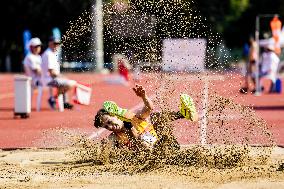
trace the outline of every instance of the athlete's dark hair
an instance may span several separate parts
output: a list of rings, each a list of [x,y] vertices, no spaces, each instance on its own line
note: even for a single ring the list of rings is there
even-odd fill
[[[102,123],[103,125],[102,121],[102,117],[105,115],[109,115],[109,114],[106,110],[102,109],[100,109],[95,116],[94,122],[94,126],[97,128],[102,127]]]

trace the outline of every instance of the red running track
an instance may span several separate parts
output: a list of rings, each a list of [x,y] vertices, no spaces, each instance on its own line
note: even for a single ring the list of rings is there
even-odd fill
[[[92,97],[90,106],[75,105],[74,110],[67,110],[63,112],[53,111],[48,107],[47,100],[47,90],[43,96],[42,110],[39,112],[34,111],[35,105],[35,97],[33,100],[31,117],[27,119],[14,118],[13,109],[14,105],[13,82],[14,75],[10,74],[0,74],[0,148],[50,147],[62,146],[66,141],[62,135],[55,131],[61,130],[78,133],[83,133],[89,136],[98,130],[93,125],[93,120],[95,112],[100,108],[103,101],[108,100],[116,101],[119,105],[128,108],[132,108],[142,102],[134,94],[130,88],[136,83],[132,80],[128,86],[106,83],[105,79],[113,76],[93,74],[93,73],[74,73],[65,75],[68,77],[92,86]],[[209,100],[210,102],[210,94],[214,91],[219,95],[231,98],[237,103],[254,107],[256,116],[262,118],[269,125],[269,130],[273,135],[273,141],[279,145],[284,145],[284,94],[264,94],[260,96],[255,96],[251,94],[243,95],[239,94],[238,90],[241,84],[242,79],[240,75],[236,74],[216,74],[210,73],[205,77],[199,75],[181,74],[172,75],[151,73],[149,74],[143,74],[139,83],[144,85],[148,93],[153,99],[157,107],[155,112],[166,106],[174,110],[178,109],[178,97],[179,93],[184,92],[188,93],[194,98],[199,114],[202,115],[205,80],[207,77],[209,90]],[[246,128],[242,126],[246,121],[239,113],[232,110],[227,110],[221,114],[227,121],[226,125],[219,126],[215,118],[207,120],[207,137],[206,139],[208,143],[245,143],[245,139],[250,138],[246,143],[254,144],[266,144],[267,142],[260,128]],[[200,143],[200,129],[201,121],[197,123],[192,123],[182,120],[173,123],[175,135],[181,144],[185,144]],[[101,132],[99,138],[107,136],[110,132]]]

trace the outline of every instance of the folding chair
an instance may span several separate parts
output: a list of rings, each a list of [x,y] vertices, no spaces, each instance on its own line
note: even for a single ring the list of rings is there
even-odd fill
[[[49,89],[50,96],[53,95],[52,90],[53,89],[42,82],[41,81],[42,85],[36,85],[36,83],[37,82],[33,81],[31,83],[31,99],[33,96],[34,90],[36,90],[38,91],[36,103],[36,111],[40,111],[41,108],[42,98],[44,88],[48,87]],[[64,107],[63,96],[61,93],[58,97],[58,107],[60,112],[62,112],[64,111]],[[24,64],[24,69],[25,75],[29,76],[33,75],[30,73],[32,72],[30,68]]]

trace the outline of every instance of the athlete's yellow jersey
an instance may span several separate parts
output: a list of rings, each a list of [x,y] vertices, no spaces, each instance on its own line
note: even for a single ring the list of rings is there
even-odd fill
[[[149,123],[146,121],[142,121],[140,120],[139,124],[134,124],[136,125],[135,128],[138,132],[139,136],[139,138],[142,142],[144,144],[149,147],[153,147],[158,138],[156,131],[154,129],[153,125]],[[117,140],[119,144],[125,146],[130,147],[132,146],[129,133],[122,132],[120,133],[115,133],[116,137],[117,135]],[[128,126],[128,127],[132,127],[134,125],[130,123],[124,123],[129,125]]]
[[[149,147],[153,147],[158,138],[156,131],[154,129],[153,125],[149,123],[146,121],[141,121],[137,127],[136,125],[136,128],[139,134],[141,140],[145,145]]]

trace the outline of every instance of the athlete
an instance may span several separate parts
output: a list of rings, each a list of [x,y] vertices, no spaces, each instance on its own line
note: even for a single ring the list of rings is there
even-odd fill
[[[194,103],[191,97],[186,94],[180,94],[180,110],[175,112],[158,112],[152,113],[153,107],[153,103],[148,97],[143,86],[137,85],[132,89],[138,97],[141,97],[144,103],[144,107],[139,111],[137,113],[118,107],[116,103],[111,101],[105,101],[103,104],[103,108],[98,111],[95,117],[94,122],[94,126],[98,128],[101,127],[113,132],[112,133],[109,138],[115,146],[120,147],[126,147],[131,148],[135,146],[134,144],[140,144],[147,148],[153,149],[157,143],[159,139],[158,135],[161,127],[168,122],[176,120],[185,118],[191,121],[196,122],[198,119],[198,115],[195,108]],[[150,120],[146,119],[150,117]]]

